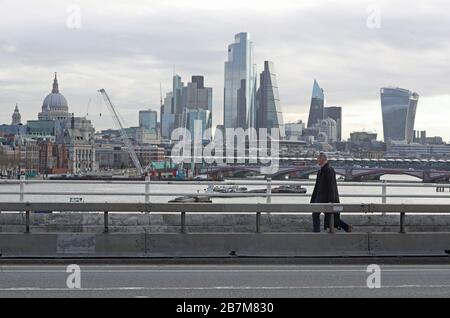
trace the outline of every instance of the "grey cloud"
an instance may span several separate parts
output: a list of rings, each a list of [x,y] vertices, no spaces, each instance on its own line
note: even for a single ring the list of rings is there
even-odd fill
[[[234,33],[249,30],[255,43],[255,57],[260,69],[264,59],[272,60],[276,67],[284,112],[289,114],[298,113],[300,120],[307,113],[313,77],[325,88],[328,104],[343,104],[350,123],[359,116],[363,107],[368,121],[379,116],[379,108],[364,109],[364,105],[378,105],[379,87],[392,84],[412,89],[425,96],[450,95],[448,57],[450,53],[450,23],[446,15],[450,8],[446,1],[428,1],[425,5],[402,1],[326,1],[303,8],[294,8],[288,11],[234,10],[206,10],[164,6],[164,2],[159,2],[156,8],[147,12],[151,2],[137,15],[135,7],[133,13],[94,9],[88,2],[82,2],[83,13],[81,30],[71,30],[65,27],[65,9],[52,0],[48,14],[44,9],[28,23],[23,21],[12,23],[8,29],[0,28],[0,45],[12,45],[17,49],[13,53],[0,50],[0,68],[7,70],[10,77],[5,78],[0,75],[0,104],[4,110],[19,92],[24,100],[36,100],[35,105],[45,96],[39,93],[48,89],[53,71],[65,72],[66,78],[62,85],[71,105],[84,105],[98,85],[108,85],[129,117],[130,123],[136,117],[131,112],[145,105],[156,106],[159,100],[159,82],[163,82],[164,91],[169,90],[173,64],[186,82],[192,74],[204,74],[206,82],[214,88],[215,114],[220,114],[222,106],[223,68],[227,45],[233,41]],[[370,30],[366,27],[367,6],[373,2],[381,4],[381,29]],[[14,68],[36,78],[28,83],[21,74],[13,73]],[[32,116],[39,111],[27,101],[26,111]],[[2,115],[0,119],[9,118],[10,113]],[[23,90],[16,88],[22,82]]]

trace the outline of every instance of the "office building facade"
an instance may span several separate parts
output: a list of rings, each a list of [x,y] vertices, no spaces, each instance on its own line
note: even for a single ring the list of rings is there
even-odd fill
[[[283,118],[278,89],[278,85],[275,71],[273,63],[269,61],[264,61],[264,70],[260,75],[260,86],[256,95],[256,123],[255,127],[259,133],[259,128],[266,128],[269,134],[272,128],[279,129],[279,138],[285,138],[285,132]]]
[[[256,68],[253,63],[253,43],[250,39],[249,33],[243,32],[235,35],[235,43],[228,45],[228,61],[225,62],[224,87],[224,107],[223,111],[224,121],[224,128],[239,128],[255,127],[255,122],[256,118],[255,113],[256,77]]]
[[[381,88],[380,92],[382,113],[384,138],[384,142],[393,141],[405,141],[410,144],[413,140],[413,135],[415,118],[419,95],[406,89],[398,88],[392,88]]]
[[[314,80],[312,95],[309,114],[307,126],[307,128],[310,128],[314,126],[324,118],[324,105],[325,101],[323,89],[321,88],[316,80]]]

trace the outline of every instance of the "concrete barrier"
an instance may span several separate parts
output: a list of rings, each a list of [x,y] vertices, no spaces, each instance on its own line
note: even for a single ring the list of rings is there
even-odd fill
[[[0,233],[0,253],[2,257],[61,257],[65,256],[96,257],[102,256],[119,257],[141,257],[145,255],[145,240],[146,242],[145,234],[110,234],[70,233],[57,233],[53,234],[41,233],[37,234],[7,233]]]
[[[0,252],[2,257],[147,257],[271,257],[340,256],[426,255],[446,255],[446,250],[450,250],[450,233],[409,233],[405,234],[393,233],[340,233],[336,234],[320,233],[200,233],[179,234],[171,233],[146,234],[142,233],[57,233],[53,234],[43,233],[24,234],[20,233],[0,233]]]
[[[200,256],[210,257],[247,256],[298,256],[321,255],[333,256],[354,255],[366,255],[368,252],[368,236],[364,233],[338,234],[333,235],[326,233],[265,233],[261,234],[245,233],[218,233],[198,234],[148,234],[147,256],[161,257],[170,255],[175,256],[191,257]]]
[[[4,256],[22,256],[45,255],[55,255],[57,251],[57,234],[32,234],[10,233],[0,233],[0,253]]]
[[[418,254],[422,255],[427,254],[440,255],[438,254],[446,255],[450,249],[450,233],[407,233],[403,234],[395,233],[371,233],[369,238],[370,242],[370,249],[373,254],[380,255],[393,254],[414,255]]]

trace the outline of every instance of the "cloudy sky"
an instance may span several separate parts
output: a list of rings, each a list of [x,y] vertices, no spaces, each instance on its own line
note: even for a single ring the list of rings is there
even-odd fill
[[[0,0],[0,123],[9,123],[14,106],[18,101],[23,120],[36,119],[44,97],[50,92],[54,72],[58,72],[61,91],[69,101],[70,111],[79,116],[89,115],[97,130],[115,126],[96,89],[105,88],[129,125],[137,125],[137,110],[147,108],[159,109],[160,83],[164,94],[170,90],[173,68],[187,82],[191,75],[205,75],[205,84],[213,88],[214,122],[222,121],[224,61],[227,57],[227,45],[233,42],[235,33],[248,31],[254,43],[254,58],[261,72],[264,59],[273,61],[277,72],[280,95],[285,121],[306,120],[314,77],[324,89],[327,105],[343,105],[344,136],[355,130],[377,131],[382,139],[381,113],[378,89],[383,86],[397,86],[417,91],[420,95],[415,129],[427,130],[429,135],[442,135],[447,142],[450,138],[450,4],[447,0],[410,1],[406,0],[305,1],[299,0],[136,0],[130,1],[108,0],[42,0],[38,1]]]

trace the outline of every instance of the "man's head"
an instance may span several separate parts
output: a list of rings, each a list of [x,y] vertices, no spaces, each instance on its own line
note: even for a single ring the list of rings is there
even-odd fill
[[[326,154],[322,152],[320,152],[317,157],[317,163],[322,167],[328,162]]]

